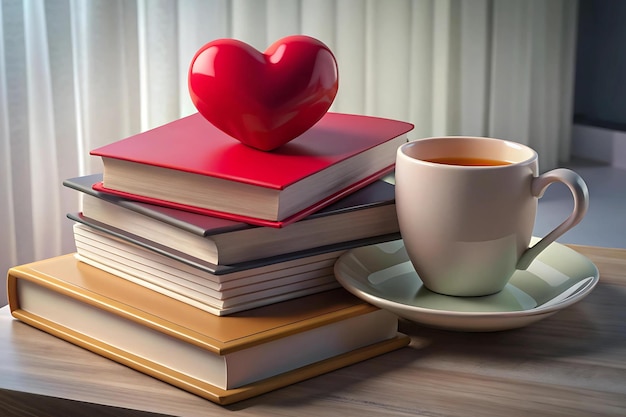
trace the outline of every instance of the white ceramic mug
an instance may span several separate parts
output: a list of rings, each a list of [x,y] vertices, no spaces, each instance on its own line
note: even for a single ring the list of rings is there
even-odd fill
[[[582,178],[571,170],[560,168],[538,175],[537,153],[529,147],[513,142],[499,139],[474,137],[438,137],[416,140],[400,146],[397,152],[395,177],[396,206],[401,234],[409,257],[416,271],[428,289],[442,294],[460,296],[481,296],[495,293],[503,289],[516,269],[526,269],[539,253],[582,219],[588,209],[588,189]],[[535,221],[538,199],[552,182],[563,182],[571,191],[574,198],[574,209],[567,219],[533,246],[529,248]],[[492,165],[479,160],[500,161],[501,165]],[[469,165],[466,158],[470,158],[480,165]],[[451,158],[445,162],[440,158]]]

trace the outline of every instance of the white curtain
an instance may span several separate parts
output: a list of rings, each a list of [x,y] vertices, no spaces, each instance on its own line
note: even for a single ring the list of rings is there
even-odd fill
[[[539,151],[541,169],[551,168],[568,159],[572,106],[573,70],[577,0],[223,0],[0,0],[0,272],[11,266],[74,251],[71,226],[64,214],[79,210],[77,193],[61,187],[63,179],[100,171],[100,162],[88,155],[89,150],[194,112],[187,90],[187,67],[195,51],[208,41],[223,37],[237,38],[262,50],[283,36],[300,33],[314,36],[327,44],[338,58],[340,79],[339,92],[331,110],[403,119],[416,124],[410,138],[438,135],[469,135],[501,137],[529,144]]]

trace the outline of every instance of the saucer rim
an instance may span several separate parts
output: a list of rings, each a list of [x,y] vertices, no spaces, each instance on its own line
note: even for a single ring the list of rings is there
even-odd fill
[[[587,296],[599,282],[599,271],[597,267],[590,259],[570,248],[573,256],[579,256],[585,259],[593,269],[595,274],[581,278],[579,282],[591,278],[591,280],[575,293],[561,301],[544,308],[543,304],[529,309],[510,311],[464,311],[440,309],[435,309],[408,304],[393,300],[364,291],[347,281],[356,279],[352,277],[344,277],[339,269],[342,262],[346,262],[346,258],[360,248],[350,249],[336,261],[335,272],[336,278],[343,287],[354,295],[363,299],[384,309],[397,310],[423,314],[433,317],[439,317],[473,319],[478,320],[482,318],[487,319],[505,319],[526,318],[541,315],[550,315],[574,304]],[[408,318],[396,312],[396,314],[409,320],[420,323],[416,318]],[[554,241],[551,245],[566,246]],[[557,296],[572,287],[568,287],[555,296]]]

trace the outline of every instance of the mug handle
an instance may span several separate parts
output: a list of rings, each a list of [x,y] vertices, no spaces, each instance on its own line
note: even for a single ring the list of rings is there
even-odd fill
[[[587,185],[579,174],[571,170],[563,168],[559,168],[547,172],[537,177],[533,178],[531,186],[531,192],[534,197],[541,198],[549,185],[555,182],[560,182],[565,184],[571,191],[574,199],[574,207],[572,212],[567,219],[535,244],[524,252],[517,263],[517,269],[524,270],[528,268],[536,256],[563,234],[581,221],[587,211],[589,203],[589,197]]]

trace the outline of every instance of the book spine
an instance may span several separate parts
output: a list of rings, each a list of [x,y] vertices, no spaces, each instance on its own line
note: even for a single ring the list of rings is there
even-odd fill
[[[49,320],[18,308],[11,311],[13,317],[33,327],[108,359],[175,386],[219,404],[224,404],[227,397],[227,391],[164,366],[108,344]]]
[[[30,269],[27,264],[9,269],[7,277],[7,290],[9,305],[12,315],[15,311],[23,310],[20,304],[20,295],[18,287],[19,280],[26,281],[63,296],[68,297],[86,305],[91,306],[172,337],[199,347],[216,354],[221,354],[221,349],[198,335],[190,334],[189,330],[130,306],[125,305],[101,295],[67,283],[51,276],[40,274],[35,270]]]

